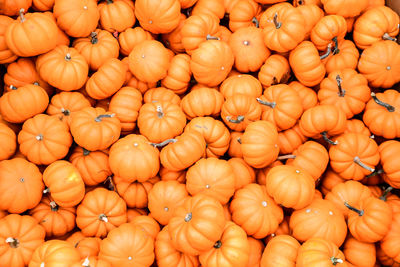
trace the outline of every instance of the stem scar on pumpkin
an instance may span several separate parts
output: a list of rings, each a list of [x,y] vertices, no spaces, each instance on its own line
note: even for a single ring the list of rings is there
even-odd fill
[[[207,40],[220,40],[220,38],[218,37],[212,36],[209,34],[207,34],[206,39]]]
[[[397,40],[397,38],[391,37],[388,33],[384,33],[382,37],[383,40],[388,40],[396,42]]]
[[[378,99],[375,93],[373,92],[371,92],[371,96],[377,104],[382,106],[386,108],[389,112],[393,112],[395,111],[395,107]]]
[[[255,25],[256,28],[259,28],[259,20],[255,17],[253,17],[251,22]]]
[[[102,213],[103,214],[101,214],[98,216],[99,220],[103,221],[107,223],[108,221],[108,219],[106,215]]]
[[[20,243],[18,239],[17,238],[9,237],[5,240],[6,244],[7,242],[11,248],[18,248]]]
[[[339,258],[336,258],[332,256],[330,259],[333,265],[337,265],[339,263],[343,263],[343,260]]]

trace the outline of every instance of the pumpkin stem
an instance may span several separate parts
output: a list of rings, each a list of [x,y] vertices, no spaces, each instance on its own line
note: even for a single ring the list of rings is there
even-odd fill
[[[333,141],[330,139],[329,138],[327,135],[327,132],[325,131],[321,133],[321,135],[326,142],[331,145],[337,145],[338,143],[337,141]]]
[[[291,159],[295,159],[296,157],[296,155],[288,154],[290,155],[283,155],[278,157],[277,160],[282,160]]]
[[[237,137],[237,142],[240,144],[242,144],[242,141],[240,137],[238,139]]]
[[[106,0],[107,4],[113,4],[114,3],[113,0]]]
[[[92,152],[88,150],[84,148],[83,148],[83,155],[85,156],[87,156]]]
[[[263,105],[270,106],[268,107],[275,108],[276,104],[276,102],[271,102],[265,101],[259,98],[256,98],[257,102]]]
[[[66,62],[67,61],[70,61],[72,59],[70,53],[67,53],[65,57]]]
[[[214,248],[218,249],[219,248],[222,246],[222,242],[219,240],[214,244]]]
[[[386,108],[389,112],[393,112],[395,111],[395,107],[387,103],[383,102],[377,98],[375,93],[373,92],[371,92],[371,96],[377,104],[382,106]]]
[[[113,175],[109,175],[111,176],[108,176],[104,182],[102,183],[105,184],[106,188],[111,191],[116,191],[115,187],[116,189],[116,187],[114,183],[112,177],[113,179]]]
[[[238,117],[237,115],[237,119],[232,119],[231,116],[227,116],[226,119],[228,121],[232,123],[238,124],[244,121],[245,117],[243,115],[239,115]]]
[[[278,13],[276,12],[273,18],[273,21],[276,28],[277,29],[281,28],[282,24],[281,22],[278,22]]]
[[[59,208],[55,201],[51,201],[49,204],[51,208],[51,211],[58,211]]]
[[[192,213],[190,212],[188,213],[187,213],[184,219],[185,222],[189,222],[192,218]]]
[[[17,90],[18,88],[13,85],[11,85],[8,87],[12,90]]]
[[[353,161],[360,166],[365,169],[371,172],[372,174],[375,170],[375,169],[368,166],[362,162],[358,156],[356,156]]]
[[[388,40],[396,42],[397,40],[397,38],[392,37],[387,33],[385,33],[382,37],[383,40]]]
[[[93,44],[97,44],[98,42],[98,37],[97,39],[98,34],[95,32],[91,32],[90,36],[91,40],[92,45]]]
[[[49,193],[50,191],[49,187],[48,189],[47,187],[44,191],[43,189],[43,194]]]
[[[87,256],[82,264],[82,266],[86,267],[90,267],[90,262],[88,257]]]
[[[15,238],[11,237],[9,237],[5,240],[6,244],[7,242],[11,248],[18,248],[19,246],[19,240]]]
[[[378,169],[380,170],[376,170],[370,174],[365,177],[368,178],[384,173],[382,172],[384,172],[383,169]]]
[[[32,83],[34,84],[32,85],[40,86],[40,83],[36,81]]]
[[[98,218],[100,218],[98,219],[107,223],[108,221],[108,219],[106,215],[104,214],[100,214]]]
[[[173,143],[177,142],[177,139],[168,139],[160,143],[151,143],[149,144],[155,147],[163,147],[168,144],[171,143]]]
[[[19,11],[20,21],[23,22],[27,19],[24,17],[24,15],[25,9],[23,8],[22,7]]]
[[[339,258],[336,258],[332,256],[330,259],[333,265],[335,266],[339,263],[343,263],[343,260]]]
[[[394,188],[390,186],[388,187],[383,191],[382,196],[381,196],[378,198],[384,201],[387,201],[387,197],[390,192],[394,189]]]
[[[40,132],[40,134],[36,136],[36,140],[41,141],[42,141],[44,137]]]
[[[335,45],[334,49],[332,53],[334,55],[338,54],[340,52],[338,44],[338,40],[336,36],[331,40],[333,41]]]
[[[61,114],[62,112],[64,116],[69,116],[70,115],[70,111],[63,108],[61,108]]]
[[[346,92],[342,87],[342,79],[339,74],[338,76],[337,74],[336,79],[337,85],[339,90],[339,94],[338,92],[339,97],[343,97],[345,96],[345,92]]]
[[[101,122],[103,118],[111,118],[115,116],[115,114],[113,113],[111,114],[102,114],[98,116],[95,118],[95,122]]]
[[[321,55],[320,58],[322,60],[328,57],[332,51],[332,45],[330,44],[328,44],[327,51],[326,50],[325,54]]]
[[[251,22],[256,25],[254,26],[258,28],[259,28],[259,20],[255,17],[253,17]]]
[[[162,106],[159,105],[156,107],[157,115],[159,118],[163,118],[164,114],[163,111]]]
[[[352,211],[353,211],[359,214],[359,216],[363,216],[364,214],[364,210],[361,210],[354,207],[350,205],[346,202],[344,202],[344,205],[349,209]]]
[[[220,38],[218,37],[212,36],[209,34],[207,34],[206,39],[209,40],[220,40]]]

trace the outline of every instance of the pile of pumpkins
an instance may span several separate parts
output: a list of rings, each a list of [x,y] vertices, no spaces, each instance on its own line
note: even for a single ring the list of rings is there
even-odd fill
[[[194,267],[247,267],[400,266],[400,160],[400,94],[397,88],[400,78],[399,15],[381,0],[4,0],[0,4],[0,59],[3,82],[0,105],[0,265],[6,267],[89,267],[125,266]]]

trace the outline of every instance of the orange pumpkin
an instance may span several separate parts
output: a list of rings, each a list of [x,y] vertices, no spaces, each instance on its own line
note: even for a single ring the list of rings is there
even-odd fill
[[[147,31],[140,27],[136,27],[132,28],[129,28],[122,32],[118,34],[118,39],[120,51],[121,55],[128,56],[132,50],[134,46],[135,46],[141,42],[147,40],[152,40],[154,39],[152,35]]]
[[[395,213],[392,220],[390,224],[390,227],[388,232],[382,240],[380,244],[382,244],[380,246],[382,250],[387,256],[391,258],[396,262],[400,262],[400,249],[398,243],[395,241],[397,240],[399,236],[400,214],[400,213]]]
[[[236,94],[240,94],[249,95],[255,97],[261,96],[262,92],[262,86],[259,80],[252,76],[248,74],[239,74],[237,75],[233,75],[224,80],[222,84],[220,85],[219,90],[223,95],[225,99],[229,98]]]
[[[262,255],[261,262],[261,266],[265,267],[280,266],[278,265],[287,266],[295,266],[297,256],[297,252],[300,247],[300,243],[296,239],[289,235],[279,235],[274,237],[268,242],[264,251]]]
[[[278,54],[274,54],[267,58],[260,70],[258,74],[258,78],[262,84],[264,88],[268,88],[272,85],[280,84],[281,83],[285,83],[289,80],[290,76],[290,68],[288,60],[284,57]]]
[[[162,39],[164,44],[170,49],[174,52],[178,54],[179,53],[185,52],[185,48],[183,46],[182,41],[182,37],[181,32],[182,28],[185,24],[186,20],[186,16],[185,15],[181,13],[180,16],[180,20],[178,26],[172,31],[168,33],[164,34],[163,33],[161,37]],[[192,1],[194,0],[190,0],[188,1]],[[198,1],[196,0],[195,0],[193,1]]]
[[[337,43],[343,41],[347,31],[347,27],[346,20],[342,16],[338,15],[327,15],[320,19],[314,27],[311,32],[311,40],[319,51],[326,51],[330,47],[334,45],[337,46]]]
[[[255,181],[255,173],[254,169],[247,164],[242,158],[232,158],[228,160],[228,162],[231,166],[235,175],[235,190],[239,189],[243,187],[248,184],[256,182]]]
[[[180,105],[181,101],[181,98],[173,91],[163,87],[156,87],[158,88],[153,88],[146,91],[143,97],[143,99],[144,103],[159,102],[170,102],[174,104]]]
[[[304,143],[307,139],[301,132],[300,129],[299,124],[297,124],[291,128],[284,131],[278,132],[278,143],[279,149],[281,154],[289,154],[294,152],[298,147]]]
[[[102,28],[112,33],[117,32],[121,32],[131,27],[135,24],[136,20],[134,12],[133,4],[130,3],[130,1],[112,0],[107,0],[107,1],[99,4],[98,7],[100,15],[100,23]]]
[[[190,68],[190,56],[183,54],[177,54],[171,59],[170,66],[167,72],[167,76],[161,81],[162,86],[163,86],[177,94],[182,94],[188,89],[191,78],[192,72]]]
[[[314,27],[318,22],[325,15],[323,10],[317,5],[313,3],[309,4],[303,4],[299,5],[296,7],[299,12],[303,15],[305,23],[305,28],[306,32],[305,36],[305,40],[309,39],[311,32]],[[293,5],[295,5],[296,0],[295,0]],[[304,2],[304,0],[300,1]]]
[[[345,257],[348,262],[354,266],[360,266],[371,267],[375,266],[376,258],[376,249],[374,244],[370,243],[361,242],[356,239],[350,235],[347,237],[345,242],[343,246],[343,252]]]
[[[148,181],[143,183],[135,182],[130,183],[115,175],[110,182],[112,185],[110,189],[114,189],[124,200],[127,206],[131,208],[146,208],[148,205],[148,192],[152,189],[153,185]]]
[[[234,32],[241,28],[252,26],[256,26],[259,24],[258,19],[260,14],[262,10],[260,5],[256,1],[250,0],[252,1],[247,1],[237,0],[236,3],[232,3],[232,8],[229,12],[229,29]],[[236,2],[234,1],[228,1],[231,2]]]
[[[365,0],[357,1],[358,0],[343,1],[321,0],[322,5],[323,4],[325,11],[329,14],[335,14],[340,15],[344,17],[355,17],[359,15],[365,8],[367,8],[369,0]]]
[[[218,116],[221,111],[221,106],[222,108],[224,98],[222,94],[218,91],[211,88],[204,87],[196,90],[193,90],[183,97],[180,105],[183,111],[188,119],[192,119],[196,117],[209,116]]]
[[[317,105],[318,103],[317,93],[313,90],[312,89],[305,86],[299,82],[295,81],[292,82],[288,84],[288,85],[298,93],[302,102],[303,109],[304,111],[308,109]]]
[[[394,164],[396,157],[397,153],[400,153],[400,142],[394,140],[390,140],[384,142],[379,145],[379,150],[380,160],[384,173],[383,177],[385,181],[390,185],[396,188],[400,188],[400,177],[398,174],[398,165]]]
[[[70,243],[66,241],[62,240],[53,239],[45,242],[36,248],[29,263],[33,267],[40,267],[40,265],[49,265],[70,266],[76,262],[80,261],[80,255],[77,249]]]
[[[353,42],[349,40],[344,40],[337,45],[333,50],[323,61],[325,65],[327,73],[330,73],[334,71],[339,71],[346,68],[356,69],[357,67],[358,61],[360,54],[358,50]]]
[[[5,160],[11,157],[15,153],[16,149],[17,140],[16,139],[16,135],[14,131],[9,127],[6,124],[0,123],[0,160]]]
[[[155,219],[150,216],[140,215],[141,216],[136,216],[136,217],[132,219],[131,224],[139,227],[149,236],[154,239],[156,239],[157,234],[160,232],[160,227],[158,223]]]
[[[7,16],[1,14],[0,19],[0,63],[2,64],[6,63],[10,63],[14,61],[19,57],[13,53],[8,47],[6,43],[5,34],[6,30],[11,23],[13,23],[13,19]]]
[[[221,20],[224,16],[225,10],[223,0],[216,0],[218,1],[212,0],[198,0],[193,8],[192,13],[193,15],[206,13],[217,17]]]

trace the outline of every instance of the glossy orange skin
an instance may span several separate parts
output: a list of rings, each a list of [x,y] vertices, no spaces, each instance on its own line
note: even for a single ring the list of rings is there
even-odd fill
[[[27,11],[32,4],[32,0],[6,0],[1,3],[0,9],[2,10],[2,14],[9,16],[14,16],[18,15],[21,8],[23,8]]]
[[[168,225],[168,230],[173,246],[182,252],[188,255],[198,255],[212,248],[216,242],[220,239],[223,233],[226,222],[222,205],[216,200],[213,198],[200,194],[193,197],[187,198],[181,206],[177,207]]]
[[[119,0],[115,0],[110,3],[99,3],[98,7],[100,15],[100,23],[102,28],[110,32],[121,32],[131,27],[135,24],[136,20],[133,6],[130,5],[130,3],[122,0],[118,1]]]
[[[82,264],[90,264],[91,267],[109,267],[113,266],[107,261],[99,259],[98,258],[97,256],[91,256],[87,257],[83,257],[80,262],[77,262],[70,266],[73,267],[80,267],[84,265]]]
[[[392,186],[396,188],[400,185],[400,177],[398,174],[398,168],[396,164],[394,164],[394,159],[395,161],[396,156],[400,151],[400,142],[394,140],[389,140],[380,144],[379,149],[380,159],[382,167],[384,171],[384,177],[383,175],[384,180]]]
[[[347,226],[343,214],[334,204],[327,200],[319,199],[314,199],[310,205],[300,210],[297,210],[292,213],[289,224],[292,231],[292,236],[301,241],[305,241],[311,238],[323,238],[328,242],[333,242],[336,246],[340,246],[345,240],[347,232]]]
[[[323,10],[317,5],[312,3],[313,4],[305,4],[297,6],[297,10],[303,15],[305,23],[305,26],[306,34],[304,39],[306,40],[310,38],[311,32],[314,27],[323,16],[325,15]],[[305,1],[303,0],[303,2],[307,2]]]
[[[139,227],[149,236],[154,239],[155,239],[158,234],[160,231],[160,227],[158,223],[155,219],[150,216],[142,215],[138,216],[137,216],[130,221],[130,223]]]
[[[371,267],[375,266],[376,260],[376,249],[374,244],[370,243],[361,242],[351,236],[348,236],[344,244],[343,249],[344,257],[345,255],[347,261],[355,266],[360,266]]]
[[[265,267],[280,266],[295,267],[296,265],[297,252],[300,247],[300,243],[296,239],[289,235],[279,235],[274,237],[268,242],[261,259],[260,266]]]
[[[4,123],[0,123],[0,160],[5,160],[11,157],[15,153],[16,149],[17,140],[15,132],[9,127],[5,124]]]
[[[251,183],[236,191],[231,203],[230,208],[232,215],[232,220],[244,229],[249,236],[253,236],[255,238],[263,238],[272,233],[275,232],[283,218],[283,212],[281,207],[277,205],[273,199],[267,195],[265,186],[263,186],[253,183]]]
[[[269,86],[282,83],[286,83],[290,77],[290,68],[288,60],[284,57],[278,54],[275,54],[268,57],[262,66],[258,74],[258,79],[262,84],[264,88],[268,88]]]
[[[229,12],[229,29],[234,32],[241,28],[252,26],[254,25],[253,18],[258,18],[261,13],[262,9],[260,5],[255,1],[242,1],[229,1],[236,3],[232,3],[232,7]]]
[[[247,164],[242,158],[231,158],[227,161],[231,166],[234,172],[235,176],[235,190],[239,189],[250,183],[254,183],[256,177],[254,169]]]
[[[161,81],[162,86],[163,86],[177,94],[181,94],[187,91],[189,84],[191,78],[192,72],[190,68],[190,56],[183,54],[178,54],[173,57],[171,61],[170,66],[167,72],[167,76]]]
[[[192,11],[193,15],[206,13],[217,17],[220,19],[224,18],[225,10],[223,0],[216,0],[218,1],[210,0],[198,0]]]
[[[394,213],[393,218],[388,232],[381,242],[381,247],[384,253],[395,261],[400,263],[400,249],[396,241],[399,235],[399,228],[398,228],[400,221],[400,213]]]
[[[350,119],[352,120],[347,120],[346,127],[344,133],[360,133],[369,136],[371,136],[371,132],[369,130],[361,120],[355,119]]]
[[[30,267],[39,267],[43,263],[49,265],[53,264],[65,267],[71,265],[76,262],[80,261],[80,256],[78,251],[72,244],[62,240],[49,240],[39,246],[34,252],[31,259],[30,264],[29,262]]]
[[[360,54],[358,50],[353,42],[349,40],[344,40],[339,43],[337,53],[331,53],[327,58],[322,60],[325,65],[327,73],[330,73],[337,70],[341,70],[347,68],[356,69],[357,67],[358,61]]]
[[[124,200],[129,208],[146,208],[148,205],[148,192],[152,189],[153,185],[149,182],[144,182],[142,183],[138,182],[134,182],[130,183],[117,176],[114,176],[113,181],[116,191]]]
[[[204,87],[206,88],[200,88],[196,90],[193,90],[183,97],[180,105],[183,111],[188,119],[192,119],[196,117],[210,116],[217,117],[221,111],[222,106],[224,102],[224,98],[222,94],[218,91],[214,89]]]
[[[262,92],[262,85],[258,79],[248,74],[240,74],[236,75],[233,75],[224,80],[222,84],[220,85],[219,90],[223,95],[225,99],[231,97],[235,94],[240,94],[249,95],[255,97],[261,96]]]
[[[329,167],[328,169],[321,178],[321,189],[322,193],[326,196],[332,189],[335,186],[345,181],[347,181],[338,174],[331,169]]]
[[[308,109],[317,105],[318,103],[317,93],[313,90],[303,85],[299,82],[298,81],[294,81],[288,84],[288,85],[298,93],[301,99],[303,110],[304,111]]]
[[[124,56],[128,56],[132,50],[134,46],[145,40],[153,40],[154,38],[151,34],[151,33],[147,31],[140,27],[136,27],[134,28],[129,28],[124,31],[120,33],[119,32],[118,38],[120,53],[124,55]]]

